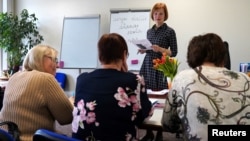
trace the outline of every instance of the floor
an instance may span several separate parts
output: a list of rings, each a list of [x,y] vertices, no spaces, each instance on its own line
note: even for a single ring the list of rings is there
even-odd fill
[[[66,135],[71,136],[71,125],[66,125],[62,126],[57,123],[56,124],[56,128],[58,132]],[[176,138],[176,134],[168,133],[169,132],[164,132],[163,135],[163,141],[183,141],[182,139],[178,138]],[[142,137],[144,136],[146,132],[144,131],[146,130],[140,130],[139,132],[139,136]],[[153,133],[156,135],[156,132]]]

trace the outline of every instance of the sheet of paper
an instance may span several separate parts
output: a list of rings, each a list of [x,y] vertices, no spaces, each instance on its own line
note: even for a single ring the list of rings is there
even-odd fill
[[[149,98],[149,99],[151,102],[153,106],[155,104],[158,103],[158,99],[153,98]]]
[[[161,100],[153,98],[149,98],[150,102],[151,101],[153,109],[154,108],[164,108],[165,106],[165,98],[163,103],[161,98]]]
[[[140,40],[132,40],[132,43],[136,45],[138,48],[146,50],[152,50],[151,46],[152,46],[151,42],[147,39],[142,39]]]
[[[163,95],[169,92],[169,89],[164,89],[160,91],[152,91],[151,89],[147,89],[147,94],[161,95]]]

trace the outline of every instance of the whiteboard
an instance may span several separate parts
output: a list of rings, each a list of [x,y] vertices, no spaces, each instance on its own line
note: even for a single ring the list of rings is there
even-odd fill
[[[145,54],[137,54],[138,48],[138,47],[131,43],[132,40],[139,39],[146,39],[146,34],[150,24],[150,9],[142,10],[111,10],[110,27],[110,33],[117,33],[123,36],[125,39],[128,46],[129,54],[129,56],[127,60],[128,68],[130,70],[136,70],[136,71],[140,70]],[[138,61],[138,64],[134,64],[131,62],[136,62],[134,61]]]
[[[64,18],[63,27],[62,39],[61,48],[61,53],[60,60],[64,62],[64,68],[96,68],[98,63],[97,50],[97,43],[99,39],[100,19],[100,15],[89,15],[91,16],[77,17],[66,17]]]

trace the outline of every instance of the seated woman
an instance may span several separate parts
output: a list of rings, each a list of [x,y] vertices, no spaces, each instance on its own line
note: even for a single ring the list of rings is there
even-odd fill
[[[39,129],[42,128],[53,131],[55,130],[55,122],[56,120],[62,125],[68,124],[72,122],[73,118],[72,114],[73,106],[60,86],[55,78],[55,75],[57,67],[57,51],[53,48],[49,46],[45,45],[39,45],[32,48],[27,54],[24,60],[23,65],[23,71],[17,72],[13,74],[10,78],[5,90],[3,102],[3,106],[1,110],[0,117],[0,122],[7,121],[11,121],[17,124],[19,128],[20,132],[20,141],[32,141],[33,134]]]
[[[187,59],[187,63],[191,68],[179,72],[175,77],[172,84],[172,89],[168,95],[162,119],[162,122],[164,129],[170,132],[174,132],[183,131],[184,140],[193,140],[208,141],[208,125],[220,125],[229,124],[233,125],[246,124],[250,124],[250,120],[246,117],[249,112],[250,98],[250,78],[244,73],[231,71],[224,67],[225,55],[227,55],[227,51],[221,38],[217,35],[213,33],[208,33],[206,34],[193,37],[188,46]]]
[[[127,72],[127,65],[126,61],[128,56],[128,48],[126,42],[123,37],[115,33],[105,34],[100,38],[98,44],[98,55],[102,68],[93,71],[88,73],[83,73],[77,77],[77,81],[75,95],[75,105],[73,113],[74,119],[72,123],[72,128],[73,132],[72,137],[83,140],[90,140],[92,139],[104,141],[119,141],[136,140],[138,139],[137,132],[137,125],[140,125],[149,115],[151,111],[151,103],[148,98],[144,85],[145,85],[144,81],[142,77],[129,72]]]

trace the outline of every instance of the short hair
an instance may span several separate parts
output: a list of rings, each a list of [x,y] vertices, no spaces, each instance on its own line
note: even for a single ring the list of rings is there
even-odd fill
[[[212,33],[208,33],[203,35],[194,36],[189,43],[188,47],[187,56],[187,62],[190,67],[193,68],[197,67],[201,65],[205,62],[210,62],[215,64],[215,66],[219,67],[223,67],[224,65],[225,58],[226,54],[226,48],[225,48],[222,40],[221,37],[216,34]]]
[[[44,68],[43,61],[44,56],[50,56],[54,58],[56,58],[58,53],[55,49],[47,45],[36,45],[31,49],[29,50],[24,59],[23,64],[23,70],[24,70],[30,71],[35,70],[44,72]]]
[[[165,3],[156,3],[153,7],[151,11],[151,19],[154,20],[153,16],[155,11],[159,9],[163,9],[165,14],[164,22],[165,21],[167,20],[169,15],[168,16],[168,12],[167,7]]]
[[[102,64],[108,64],[112,62],[116,62],[123,59],[124,57],[124,51],[128,54],[128,49],[127,44],[124,38],[120,35],[116,33],[111,33],[109,34],[105,34],[99,39],[98,44],[98,53],[99,59]]]
[[[229,49],[229,45],[227,41],[222,42],[224,43],[224,47],[226,48],[227,52],[225,56],[225,61],[224,66],[228,69],[230,70],[231,68],[231,62]]]

